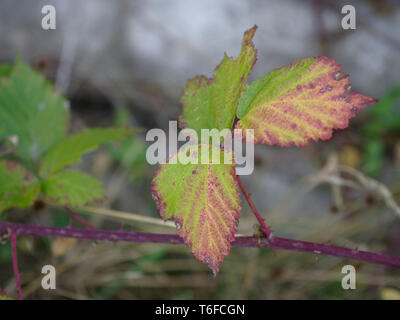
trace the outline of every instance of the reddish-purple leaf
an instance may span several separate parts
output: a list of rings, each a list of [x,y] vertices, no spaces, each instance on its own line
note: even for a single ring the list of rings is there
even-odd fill
[[[237,124],[237,128],[254,129],[254,136],[255,142],[270,145],[291,146],[289,145],[304,146],[311,139],[315,141],[319,139],[326,140],[331,138],[333,129],[345,129],[349,123],[349,119],[355,116],[356,112],[368,105],[376,103],[377,100],[354,91],[350,84],[349,76],[341,71],[341,66],[334,59],[322,56],[315,58],[306,58],[270,72],[265,77],[255,81],[246,87],[240,99],[237,116],[241,119]]]
[[[208,265],[216,276],[219,266],[225,256],[230,253],[231,243],[234,239],[241,209],[239,192],[235,176],[234,164],[218,164],[214,163],[206,164],[173,164],[175,158],[188,153],[189,160],[198,159],[200,150],[210,146],[202,145],[196,145],[180,151],[170,159],[169,163],[161,165],[157,170],[152,185],[153,198],[157,201],[157,206],[163,219],[174,219],[178,233],[190,248],[196,258]]]

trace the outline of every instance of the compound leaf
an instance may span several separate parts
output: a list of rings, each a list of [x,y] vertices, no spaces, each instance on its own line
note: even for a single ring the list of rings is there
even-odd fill
[[[210,79],[203,75],[195,77],[187,81],[181,100],[183,107],[183,116],[180,117],[180,125],[182,128],[187,127],[196,130],[199,134],[201,129],[231,129],[235,116],[239,97],[247,78],[253,67],[256,61],[257,52],[252,41],[256,30],[257,26],[254,27],[245,32],[242,43],[241,51],[237,59],[225,55],[222,61],[214,71],[213,78]]]
[[[235,176],[234,164],[224,164],[222,159],[220,164],[213,162],[209,164],[183,164],[178,161],[173,165],[173,161],[185,153],[189,159],[198,159],[201,148],[210,148],[206,145],[199,145],[198,150],[196,145],[180,150],[177,154],[170,158],[169,163],[160,165],[155,174],[152,184],[152,194],[157,203],[160,214],[164,220],[174,219],[178,233],[189,247],[197,259],[207,264],[216,276],[219,269],[219,265],[230,252],[231,244],[235,235],[241,208],[238,188]]]
[[[96,149],[100,144],[111,141],[119,141],[125,139],[133,134],[133,129],[123,128],[97,128],[93,129],[88,129],[80,133],[70,135],[66,138],[62,140],[48,151],[43,158],[40,173],[44,177],[61,170],[67,166],[75,164],[81,161],[81,156],[85,153]]]
[[[343,129],[348,126],[350,118],[354,117],[357,111],[370,104],[377,103],[375,99],[356,92],[351,89],[349,76],[341,71],[341,66],[333,59],[321,56],[302,59],[268,73],[265,77],[261,78],[246,86],[240,98],[237,115],[240,120],[235,127],[246,129],[254,129],[254,135],[255,143],[260,143],[271,145],[289,146],[293,144],[297,146],[305,146],[311,138],[314,142],[319,139],[326,140],[331,138],[333,129]]]
[[[3,77],[0,76],[0,117],[1,121],[0,132],[0,139],[13,135],[17,135],[19,143],[15,155],[25,159],[38,159],[40,155],[65,136],[69,121],[68,103],[63,97],[55,92],[49,82],[39,73],[33,70],[27,65],[20,61],[17,62],[11,71],[7,66],[3,68],[2,72]]]
[[[102,183],[96,179],[89,175],[78,171],[70,170],[65,170],[51,176],[42,183],[42,191],[45,197],[45,201],[53,204],[77,207],[92,203],[103,202],[105,199],[105,191]]]
[[[26,171],[24,167],[15,162],[2,160],[0,163],[0,212],[12,207],[21,208],[26,208],[32,205],[40,191],[40,183],[31,174]]]

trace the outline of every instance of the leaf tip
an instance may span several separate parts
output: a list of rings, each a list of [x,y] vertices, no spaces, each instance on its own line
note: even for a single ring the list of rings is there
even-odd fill
[[[248,41],[252,40],[253,36],[254,38],[255,33],[258,28],[258,26],[256,23],[254,26],[249,29],[245,31],[244,36],[244,40],[248,40]]]
[[[203,261],[204,263],[208,265],[208,266],[211,270],[213,274],[214,279],[215,279],[219,271],[219,267],[215,265],[211,259],[209,258],[205,258]]]

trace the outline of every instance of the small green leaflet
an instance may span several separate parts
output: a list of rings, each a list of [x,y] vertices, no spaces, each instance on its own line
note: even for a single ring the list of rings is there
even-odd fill
[[[260,143],[271,145],[289,146],[293,144],[297,146],[305,146],[311,138],[314,142],[319,139],[326,140],[331,138],[333,129],[343,129],[348,126],[350,118],[354,117],[357,111],[370,104],[376,103],[377,100],[351,90],[349,76],[341,71],[341,66],[335,60],[321,56],[316,58],[307,58],[294,62],[288,66],[277,69],[269,73],[264,77],[246,86],[240,100],[237,115],[241,120],[237,123],[236,128],[249,129],[254,129],[254,135],[255,143]]]
[[[254,27],[245,32],[242,43],[241,51],[237,59],[225,55],[222,61],[215,70],[213,78],[208,78],[202,75],[189,80],[186,85],[181,100],[183,107],[183,116],[180,117],[180,126],[190,128],[195,130],[200,134],[200,129],[231,129],[235,116],[239,97],[248,76],[256,62],[257,52],[252,41],[257,26]]]
[[[48,151],[43,158],[40,170],[40,176],[45,177],[61,170],[66,167],[77,163],[81,161],[81,156],[85,153],[97,149],[101,143],[116,141],[120,141],[133,135],[134,131],[133,129],[123,128],[98,128],[94,129],[88,129],[80,133],[73,134],[62,140]]]
[[[19,142],[15,155],[21,158],[32,160],[36,160],[53,145],[64,137],[69,123],[69,114],[67,101],[60,95],[55,92],[51,85],[40,73],[36,72],[22,62],[18,60],[12,70],[3,65],[0,77],[0,117],[1,121],[0,132],[0,139],[13,135],[17,135]]]
[[[30,174],[20,165],[15,162],[0,160],[0,212],[12,207],[21,208],[26,208],[33,204],[40,191],[40,186],[39,181]]]
[[[60,205],[67,205],[77,207],[92,203],[100,202],[104,202],[105,198],[105,191],[102,183],[89,175],[77,171],[67,170],[62,170],[67,166],[80,162],[82,155],[99,147],[100,144],[111,141],[120,141],[134,134],[134,130],[127,128],[97,128],[95,129],[87,129],[81,133],[73,134],[61,141],[47,152],[43,159],[40,170],[40,175],[44,180],[42,188],[45,197],[45,201]]]
[[[86,205],[92,203],[105,202],[105,191],[102,183],[89,175],[78,171],[70,170],[66,170],[53,175],[43,182],[42,189],[46,202],[59,205],[67,205],[73,207],[77,207]]]

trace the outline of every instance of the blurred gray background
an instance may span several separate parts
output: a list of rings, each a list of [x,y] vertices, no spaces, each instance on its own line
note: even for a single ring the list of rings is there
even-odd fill
[[[151,0],[145,1],[123,0],[110,1],[102,0],[34,0],[2,0],[0,4],[0,59],[12,60],[17,53],[32,62],[41,59],[49,59],[56,70],[58,87],[72,95],[85,81],[111,96],[117,95],[113,87],[121,88],[120,95],[132,94],[136,90],[141,90],[134,85],[148,82],[160,85],[173,100],[179,93],[187,78],[199,73],[210,74],[225,52],[235,56],[239,51],[242,32],[255,24],[260,26],[254,39],[260,55],[252,76],[253,80],[270,70],[299,58],[324,53],[338,60],[351,75],[356,87],[371,94],[379,94],[387,84],[399,79],[400,29],[400,10],[398,1],[392,1],[266,0],[223,0],[215,1]],[[357,29],[344,31],[340,28],[341,8],[345,4],[354,4],[357,11]],[[49,31],[41,30],[41,7],[46,4],[53,4],[57,11],[57,29]]]

